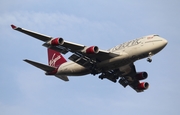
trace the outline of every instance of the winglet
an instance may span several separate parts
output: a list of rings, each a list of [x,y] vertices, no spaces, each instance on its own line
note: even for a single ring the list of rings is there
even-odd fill
[[[12,26],[11,24],[12,29],[17,29],[17,27],[16,26],[12,24]]]

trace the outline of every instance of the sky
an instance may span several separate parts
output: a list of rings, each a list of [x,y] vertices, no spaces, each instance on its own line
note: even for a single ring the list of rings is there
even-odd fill
[[[140,0],[108,0],[98,0],[94,1],[86,0],[35,0],[1,0],[0,3],[0,54],[1,52],[0,61],[1,66],[0,73],[0,115],[17,115],[21,114],[28,115],[47,115],[51,114],[56,115],[62,114],[63,115],[101,115],[122,115],[143,114],[150,115],[154,114],[173,115],[179,115],[180,95],[180,76],[180,60],[179,46],[180,26],[180,0],[152,0],[148,1]],[[43,71],[36,68],[24,62],[23,59],[29,59],[37,61],[41,63],[47,64],[47,52],[46,48],[42,46],[43,42],[11,29],[11,24],[54,37],[63,37],[66,41],[70,41],[88,46],[96,45],[101,49],[105,50],[122,43],[133,39],[152,34],[157,34],[168,40],[167,46],[160,52],[152,57],[153,61],[149,63],[144,59],[135,62],[136,70],[148,72],[148,78],[144,81],[149,82],[150,86],[147,90],[142,93],[137,93],[129,87],[124,88],[118,83],[114,83],[106,79],[100,80],[97,76],[89,75],[77,77],[69,77],[70,81],[65,82],[53,76],[46,76]],[[63,57],[68,58],[70,54],[68,54]]]

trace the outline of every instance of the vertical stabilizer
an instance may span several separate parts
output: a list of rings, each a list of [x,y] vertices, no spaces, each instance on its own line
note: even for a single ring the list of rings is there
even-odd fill
[[[57,67],[56,68],[60,66],[62,64],[66,62],[65,58],[58,52],[49,48],[48,49],[48,64],[53,67]]]

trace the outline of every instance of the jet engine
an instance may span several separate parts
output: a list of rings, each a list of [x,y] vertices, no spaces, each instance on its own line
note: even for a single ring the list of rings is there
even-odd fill
[[[92,46],[87,48],[86,48],[84,52],[84,53],[91,54],[97,54],[99,52],[99,48],[96,46]]]
[[[140,72],[138,73],[137,73],[135,77],[137,78],[135,79],[141,80],[146,79],[148,76],[147,72]]]
[[[54,46],[61,45],[65,44],[64,43],[64,42],[63,38],[55,38],[53,39],[48,42],[47,43]]]
[[[137,89],[140,90],[144,90],[148,89],[149,85],[149,83],[145,82],[141,82],[143,83],[140,83],[137,85]]]

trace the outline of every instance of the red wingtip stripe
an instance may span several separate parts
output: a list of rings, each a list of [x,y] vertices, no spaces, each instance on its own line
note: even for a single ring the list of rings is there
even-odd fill
[[[14,25],[12,25],[10,26],[14,29],[18,28]]]

